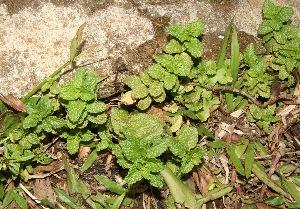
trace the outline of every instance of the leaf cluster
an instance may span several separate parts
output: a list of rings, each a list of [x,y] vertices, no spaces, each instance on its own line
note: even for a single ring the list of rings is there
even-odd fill
[[[168,156],[168,162],[176,163],[178,167],[177,175],[184,174],[190,172],[192,168],[200,163],[205,151],[204,147],[196,148],[198,140],[198,133],[196,128],[183,124],[176,133],[175,137],[170,134],[170,130],[164,121],[159,117],[155,115],[143,113],[136,113],[130,116],[129,116],[127,111],[114,108],[111,111],[111,125],[113,132],[118,134],[120,142],[112,147],[113,154],[117,157],[119,164],[123,167],[129,169],[128,175],[125,179],[127,183],[132,184],[141,180],[144,178],[149,180],[152,185],[158,187],[163,187],[163,179],[158,173],[164,169],[166,162],[163,156]]]
[[[258,32],[262,37],[264,43],[267,49],[272,55],[269,59],[270,64],[269,65],[271,69],[277,73],[280,80],[287,80],[291,86],[294,82],[294,79],[292,75],[292,72],[295,67],[299,67],[300,55],[300,46],[299,27],[295,25],[292,25],[290,20],[294,12],[292,8],[286,7],[281,7],[276,5],[269,0],[265,0],[263,6],[263,15],[264,19],[259,27]]]

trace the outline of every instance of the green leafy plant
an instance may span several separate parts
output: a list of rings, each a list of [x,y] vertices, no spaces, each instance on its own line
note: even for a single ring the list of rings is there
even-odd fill
[[[296,173],[297,167],[282,167],[277,171],[280,181],[275,182],[265,172],[265,168],[254,157],[257,152],[264,156],[268,154],[261,144],[244,138],[239,142],[229,144],[215,138],[205,126],[205,122],[211,117],[211,112],[216,110],[221,106],[230,113],[243,108],[247,113],[247,120],[257,124],[266,134],[270,133],[270,126],[279,120],[275,113],[277,107],[283,105],[277,100],[286,98],[280,94],[281,87],[276,95],[272,91],[274,82],[279,82],[279,86],[288,82],[286,94],[295,91],[292,71],[299,68],[300,50],[299,27],[291,25],[289,21],[293,13],[292,9],[275,5],[268,0],[265,0],[263,7],[264,20],[258,29],[270,55],[259,55],[251,43],[242,54],[240,50],[237,33],[232,20],[227,27],[224,40],[217,60],[202,60],[203,48],[200,37],[205,25],[201,19],[185,25],[174,24],[168,27],[169,34],[173,37],[165,47],[163,53],[154,55],[154,64],[137,75],[128,76],[123,82],[131,89],[121,95],[122,104],[112,108],[98,97],[99,85],[105,78],[97,75],[93,69],[80,68],[76,69],[72,80],[61,85],[57,81],[65,68],[70,65],[76,66],[76,62],[86,51],[80,52],[84,25],[80,27],[71,42],[70,53],[70,60],[30,92],[21,100],[26,104],[25,113],[12,113],[1,101],[0,106],[0,144],[4,146],[0,157],[0,176],[0,201],[5,207],[15,200],[22,208],[26,208],[23,197],[19,194],[18,189],[4,191],[4,182],[8,179],[22,178],[26,182],[35,165],[48,164],[52,161],[45,153],[44,145],[54,136],[66,143],[67,153],[74,156],[82,145],[94,148],[81,168],[81,173],[85,172],[95,161],[102,150],[110,151],[116,158],[117,163],[128,171],[124,181],[128,184],[128,190],[108,179],[97,175],[93,177],[117,196],[107,198],[99,192],[92,194],[73,168],[69,165],[65,157],[61,158],[68,177],[68,192],[55,188],[56,196],[65,204],[72,208],[83,208],[84,200],[91,208],[119,208],[123,205],[132,205],[132,201],[126,197],[133,185],[145,179],[154,187],[161,188],[166,184],[172,196],[169,200],[170,205],[174,202],[189,208],[198,208],[208,201],[227,195],[232,196],[233,187],[222,184],[215,178],[209,191],[203,195],[196,195],[182,180],[183,176],[190,173],[195,167],[200,166],[207,149],[199,140],[200,136],[205,135],[214,140],[207,145],[210,153],[225,152],[229,158],[229,162],[237,172],[237,183],[249,181],[253,174],[263,183],[277,192],[278,196],[267,199],[263,202],[276,206],[283,204],[290,208],[297,208],[300,203],[297,187],[300,185],[298,175],[288,176],[287,173]],[[147,111],[158,104],[164,105],[158,114]],[[231,35],[230,56],[226,57],[226,49]],[[53,208],[59,205],[42,200],[43,204]],[[32,97],[38,90],[42,91],[41,96]],[[260,103],[261,98],[268,102]],[[221,98],[225,94],[225,103]]]
[[[267,133],[271,132],[270,131],[269,127],[271,122],[272,123],[276,122],[280,119],[276,116],[274,116],[274,112],[276,107],[275,105],[271,105],[264,109],[261,109],[259,108],[255,105],[250,105],[249,109],[249,113],[247,116],[247,117],[250,122],[254,122]]]
[[[269,0],[265,0],[263,6],[263,11],[264,19],[259,27],[258,32],[262,37],[264,42],[267,49],[272,55],[269,59],[271,69],[278,72],[278,78],[283,81],[288,81],[291,86],[294,82],[294,77],[292,76],[292,72],[295,67],[299,67],[300,55],[300,47],[299,27],[296,26],[289,23],[289,21],[293,14],[293,9],[288,7],[281,7],[274,4]]]
[[[196,128],[183,125],[176,133],[176,138],[166,133],[170,132],[165,127],[165,122],[157,116],[143,113],[137,113],[129,117],[127,111],[114,108],[111,111],[111,124],[113,131],[119,135],[121,142],[113,147],[113,153],[117,158],[120,165],[125,168],[129,168],[129,171],[125,181],[130,184],[134,184],[144,178],[149,180],[152,185],[158,187],[163,187],[163,178],[157,174],[165,168],[164,163],[160,158],[164,153],[168,154],[169,159],[173,162],[177,162],[178,167],[177,175],[184,174],[190,172],[192,168],[200,163],[205,151],[204,147],[196,148],[198,137],[198,133]],[[168,151],[169,151],[174,155],[172,157]],[[123,116],[127,114],[127,118]],[[121,137],[124,137],[122,141]]]

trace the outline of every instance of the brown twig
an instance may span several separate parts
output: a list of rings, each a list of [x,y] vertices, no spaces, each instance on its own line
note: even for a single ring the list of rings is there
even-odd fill
[[[281,157],[281,156],[280,152],[276,152],[276,154],[273,158],[272,164],[268,173],[268,176],[271,177],[274,173],[276,169],[276,167]],[[267,188],[267,184],[264,184],[262,187],[261,192],[259,196],[259,199],[263,199],[265,193]]]
[[[244,91],[233,87],[225,86],[202,86],[205,88],[209,90],[216,91],[229,91],[231,92],[240,94],[246,97],[252,101],[255,104],[261,108],[264,108],[269,105],[274,103],[281,98],[279,96],[275,97],[271,97],[267,102],[263,103],[259,102],[258,100],[248,93]]]
[[[287,102],[290,103],[290,102],[294,103],[298,103],[294,101],[295,99],[296,98],[292,95],[288,94],[284,92],[280,92],[278,96],[271,96],[269,100],[263,103],[259,102],[258,100],[248,93],[244,91],[243,90],[228,86],[214,86],[206,85],[206,86],[196,83],[191,83],[192,85],[196,85],[201,86],[206,89],[208,90],[215,91],[228,91],[230,92],[239,94],[244,96],[251,100],[252,102],[261,108],[264,108],[268,106],[269,105],[273,104],[277,101],[281,99],[288,100]]]

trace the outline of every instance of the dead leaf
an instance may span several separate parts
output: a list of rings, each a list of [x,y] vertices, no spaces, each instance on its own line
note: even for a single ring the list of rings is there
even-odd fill
[[[150,106],[152,107],[147,111],[147,113],[156,115],[163,119],[164,121],[169,122],[170,122],[171,118],[167,115],[164,113],[162,109],[154,106]]]
[[[33,172],[34,174],[48,172],[53,172],[60,169],[62,166],[62,162],[60,161],[54,161],[49,164],[47,165],[41,165],[34,168]]]
[[[78,154],[78,158],[82,160],[86,160],[88,156],[91,151],[91,147],[84,146],[80,146]]]
[[[136,101],[132,99],[131,95],[131,91],[129,91],[127,92],[121,96],[121,100],[120,100],[122,104],[131,105],[135,103]]]
[[[21,112],[26,112],[25,108],[26,106],[23,102],[16,97],[11,94],[9,94],[6,96],[5,96],[0,93],[0,100],[1,100],[8,105],[14,109]]]

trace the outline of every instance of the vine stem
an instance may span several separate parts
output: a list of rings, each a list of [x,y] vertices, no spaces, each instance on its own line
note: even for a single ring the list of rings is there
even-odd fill
[[[261,108],[264,108],[274,103],[280,99],[282,99],[291,100],[296,99],[291,97],[292,95],[285,94],[284,92],[280,92],[279,96],[271,96],[267,102],[263,103],[260,102],[251,95],[243,90],[228,86],[214,86],[206,85],[206,86],[196,83],[191,83],[189,84],[200,86],[208,90],[215,91],[227,91],[240,94],[246,97],[252,101],[255,104]]]
[[[32,96],[37,93],[48,80],[60,73],[61,73],[62,70],[72,63],[71,61],[68,61],[59,68],[56,71],[46,78],[34,88],[25,96],[20,100],[24,103]]]

